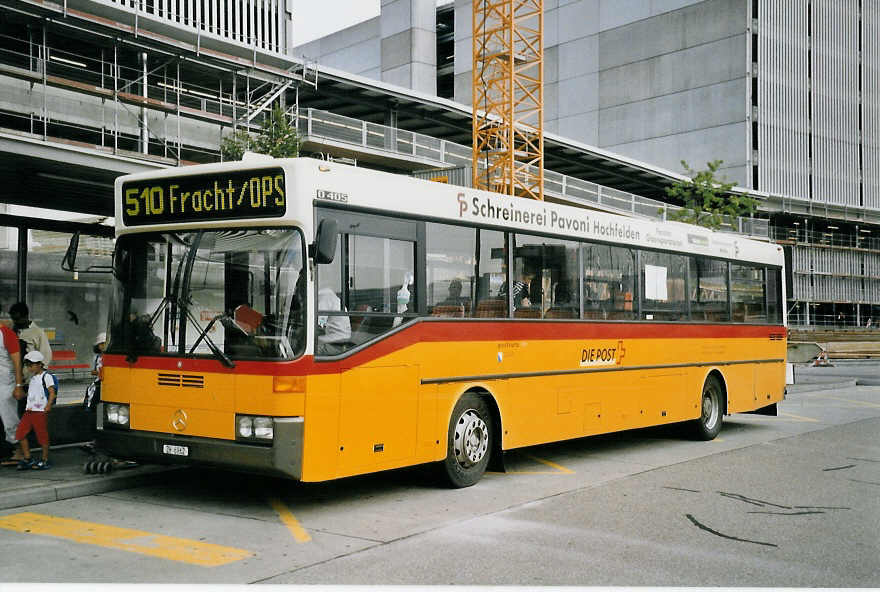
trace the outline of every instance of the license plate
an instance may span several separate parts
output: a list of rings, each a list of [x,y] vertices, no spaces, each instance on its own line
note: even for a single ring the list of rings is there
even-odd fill
[[[163,447],[163,453],[171,455],[182,456],[188,456],[188,446],[172,445],[165,444]]]

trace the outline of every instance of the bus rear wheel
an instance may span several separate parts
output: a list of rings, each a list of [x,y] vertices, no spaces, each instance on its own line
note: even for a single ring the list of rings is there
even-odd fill
[[[705,381],[701,397],[701,416],[690,424],[692,436],[696,439],[706,441],[714,439],[721,430],[723,419],[723,389],[720,382],[716,376],[709,376]]]
[[[468,487],[476,483],[484,474],[491,455],[494,437],[489,409],[484,400],[474,394],[466,394],[457,401],[450,419],[447,442],[447,455],[442,464],[442,475],[450,486],[456,488]]]

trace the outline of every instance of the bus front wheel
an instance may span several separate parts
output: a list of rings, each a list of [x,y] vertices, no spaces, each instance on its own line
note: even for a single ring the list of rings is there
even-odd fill
[[[443,475],[450,486],[457,488],[467,487],[477,483],[484,473],[491,455],[493,440],[492,424],[489,409],[484,400],[473,394],[466,394],[457,401],[450,419],[447,442],[447,456],[442,463]]]
[[[701,414],[699,418],[691,422],[691,431],[694,438],[698,440],[712,440],[717,436],[721,429],[723,418],[723,402],[724,392],[719,380],[716,376],[709,376],[705,381],[701,397]]]

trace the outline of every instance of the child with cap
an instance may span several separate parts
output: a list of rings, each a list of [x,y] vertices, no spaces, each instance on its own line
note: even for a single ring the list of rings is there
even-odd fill
[[[100,388],[102,361],[103,355],[106,345],[106,333],[102,332],[97,335],[93,349],[95,355],[92,364],[91,375],[94,377],[92,382],[87,389],[83,405],[90,410],[95,410],[100,399]]]
[[[47,469],[51,466],[48,460],[50,442],[47,424],[47,416],[56,399],[56,390],[53,378],[44,369],[44,356],[40,351],[34,350],[25,355],[25,366],[31,375],[28,385],[26,410],[15,433],[15,438],[20,442],[23,458],[19,463],[18,470],[31,469]],[[30,458],[30,450],[27,437],[32,429],[36,434],[37,440],[42,448],[42,460],[36,463]]]

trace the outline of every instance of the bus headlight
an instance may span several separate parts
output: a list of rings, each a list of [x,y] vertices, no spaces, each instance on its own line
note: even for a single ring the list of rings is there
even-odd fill
[[[274,437],[274,425],[272,417],[260,416],[236,415],[236,440],[243,441],[271,444]]]
[[[106,403],[104,406],[104,425],[123,427],[129,427],[130,413],[129,405],[125,404],[111,403]]]
[[[272,440],[273,436],[273,423],[271,418],[265,417],[256,417],[253,422],[254,428],[254,436],[257,438]]]
[[[245,438],[251,438],[253,434],[253,418],[246,416],[238,416],[238,436]]]

